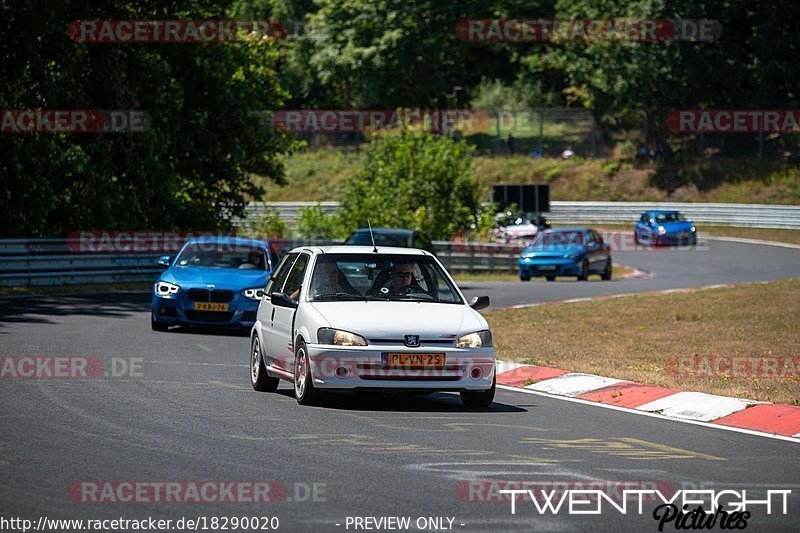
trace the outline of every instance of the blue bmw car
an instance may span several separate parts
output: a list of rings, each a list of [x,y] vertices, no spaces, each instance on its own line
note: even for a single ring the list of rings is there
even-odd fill
[[[544,277],[549,281],[554,281],[557,276],[575,276],[580,280],[586,280],[590,274],[599,274],[603,280],[610,280],[612,276],[612,259],[609,246],[603,240],[601,235],[596,230],[585,228],[562,228],[540,232],[531,244],[524,249],[518,262],[520,279],[527,282],[533,277]]]
[[[634,229],[634,238],[637,244],[660,245],[697,245],[697,240],[696,228],[691,220],[687,218],[679,212],[674,210],[650,210],[642,214]]]
[[[159,276],[153,287],[151,324],[154,331],[166,331],[171,325],[214,326],[250,328],[255,323],[257,309],[270,274],[277,259],[269,244],[265,241],[223,236],[219,237],[207,237],[189,240],[174,259],[168,256],[161,257],[157,263],[168,268]]]

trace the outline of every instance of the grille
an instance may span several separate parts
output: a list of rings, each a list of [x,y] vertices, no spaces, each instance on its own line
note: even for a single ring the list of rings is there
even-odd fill
[[[233,316],[233,312],[221,312],[199,311],[187,311],[185,313],[188,319],[192,321],[214,323],[229,322]]]
[[[203,302],[208,301],[209,296],[209,292],[207,289],[191,288],[187,292],[187,297],[192,301],[198,301]]]
[[[229,302],[233,297],[233,291],[229,290],[224,290],[216,289],[211,291],[211,295],[210,297],[212,302]]]
[[[455,339],[420,339],[420,346],[425,345],[452,345],[455,341]],[[403,339],[368,339],[370,343],[379,344],[392,344],[405,345]]]

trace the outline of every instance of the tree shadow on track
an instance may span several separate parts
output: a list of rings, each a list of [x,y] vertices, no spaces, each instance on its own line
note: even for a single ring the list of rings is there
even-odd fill
[[[90,316],[112,318],[126,318],[135,313],[145,312],[149,310],[151,297],[150,293],[130,292],[108,292],[110,293],[79,295],[44,295],[6,298],[0,298],[0,334],[5,333],[1,329],[11,323],[50,324],[55,323],[52,317],[71,316]]]
[[[397,393],[353,392],[338,391],[327,393],[318,408],[346,411],[379,412],[398,413],[404,412],[481,413],[520,413],[528,411],[517,406],[500,403],[496,401],[487,409],[472,409],[464,407],[458,394],[439,392],[427,394],[413,393]],[[294,392],[292,388],[281,388],[276,392],[294,399]]]

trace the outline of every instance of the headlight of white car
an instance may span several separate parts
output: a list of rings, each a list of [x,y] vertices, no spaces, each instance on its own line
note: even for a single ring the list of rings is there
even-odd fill
[[[253,288],[244,289],[241,294],[250,299],[255,300],[260,300],[263,296],[264,292],[262,287],[257,287]]]
[[[468,334],[461,337],[456,341],[456,348],[470,348],[493,347],[492,333],[488,330],[480,331]]]
[[[179,286],[174,284],[162,281],[158,281],[155,285],[155,290],[157,295],[161,297],[168,297],[173,294],[177,294],[180,290]]]
[[[329,328],[320,328],[317,333],[318,342],[321,344],[337,345],[342,346],[367,346],[366,340],[362,336],[346,331]]]

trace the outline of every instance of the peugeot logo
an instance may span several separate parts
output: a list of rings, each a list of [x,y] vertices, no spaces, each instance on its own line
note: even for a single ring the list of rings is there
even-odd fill
[[[418,335],[405,335],[404,338],[404,344],[408,347],[418,347],[420,344],[420,336]]]

